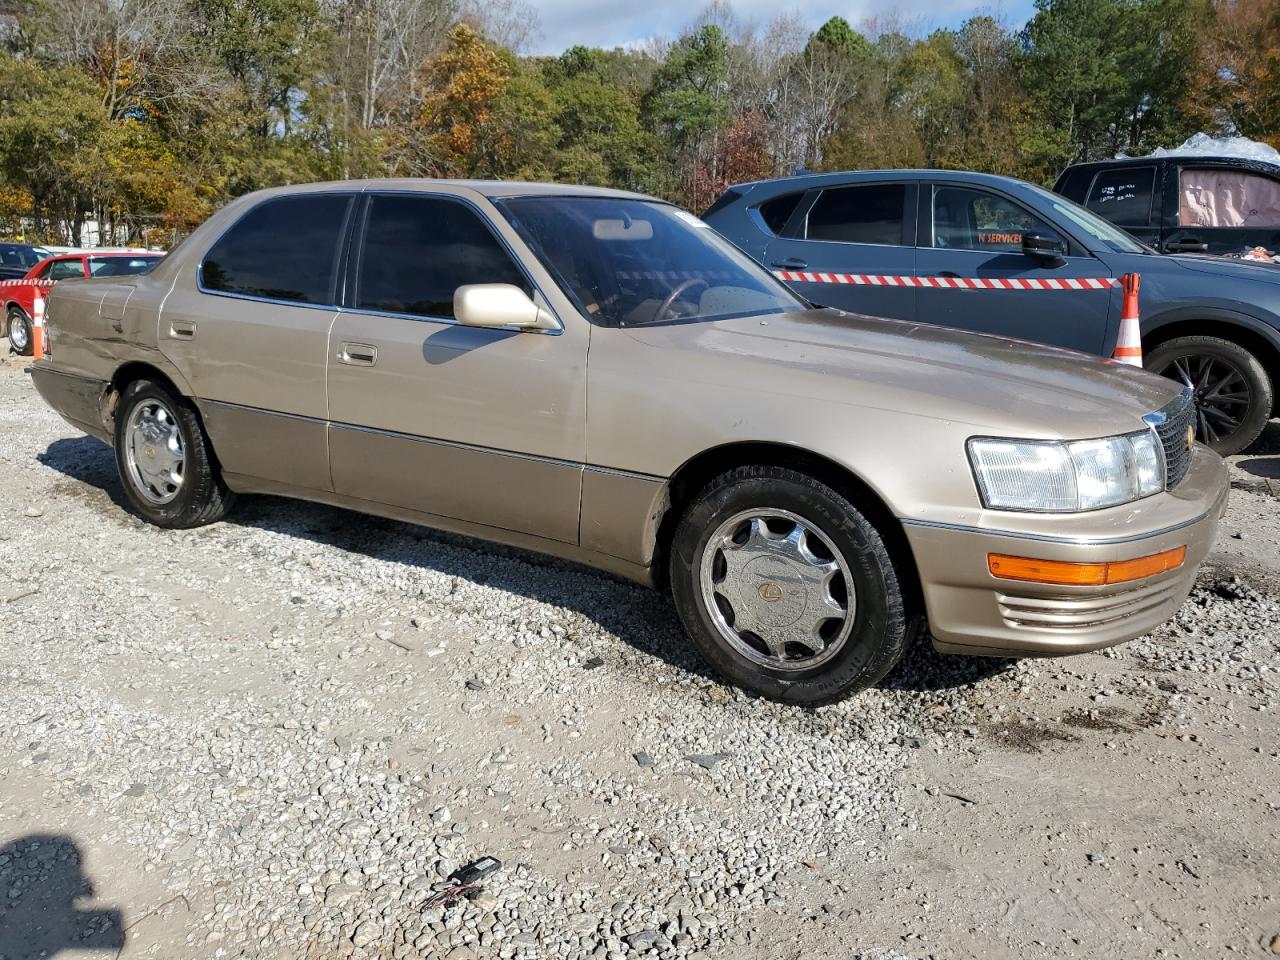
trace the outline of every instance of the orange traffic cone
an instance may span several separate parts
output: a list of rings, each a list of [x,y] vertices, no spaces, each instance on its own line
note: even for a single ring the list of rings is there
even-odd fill
[[[1139,315],[1138,294],[1140,283],[1140,275],[1135,273],[1124,274],[1120,279],[1123,295],[1119,333],[1113,357],[1116,362],[1142,367],[1143,361]]]
[[[32,355],[35,360],[42,359],[44,354],[44,344],[43,340],[45,313],[45,299],[41,290],[37,289],[34,294],[32,309],[32,328],[31,332],[32,342]]]

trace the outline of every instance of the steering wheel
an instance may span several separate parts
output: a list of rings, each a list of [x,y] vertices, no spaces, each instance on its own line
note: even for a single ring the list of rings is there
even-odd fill
[[[664,318],[681,294],[698,285],[709,288],[709,284],[701,278],[695,277],[684,281],[675,287],[659,306],[650,322],[658,322]]]

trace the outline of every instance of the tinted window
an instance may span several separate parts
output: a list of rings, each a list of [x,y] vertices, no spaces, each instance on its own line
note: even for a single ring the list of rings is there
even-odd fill
[[[1207,227],[1280,227],[1280,181],[1245,171],[1220,168],[1182,169],[1179,176],[1179,225]]]
[[[848,187],[824,190],[808,215],[807,239],[856,243],[901,245],[903,234],[903,215],[906,187],[900,184]]]
[[[51,264],[46,278],[54,281],[66,279],[79,278],[84,276],[82,261],[78,259],[56,261]]]
[[[587,197],[526,197],[498,201],[500,208],[569,297],[576,301],[582,313],[597,325],[629,327],[650,323],[704,321],[736,316],[803,310],[806,306],[771,275],[700,220],[668,204],[640,200]]]
[[[465,284],[492,283],[514,284],[532,295],[531,286],[480,216],[461,202],[431,197],[374,196],[369,209],[357,290],[357,306],[363,309],[453,319],[453,291]]]
[[[344,195],[300,195],[269,200],[255,207],[232,226],[207,253],[201,267],[202,286],[208,290],[305,303],[330,304],[335,302],[334,283],[343,223],[352,197]]]
[[[988,252],[1021,252],[1023,234],[1034,233],[1050,237],[1059,237],[1058,232],[1023,207],[1003,197],[980,190],[952,187],[937,187],[934,192],[933,211],[934,248],[973,250]]]
[[[1094,180],[1088,197],[1087,208],[1115,223],[1131,226],[1147,226],[1149,222],[1155,174],[1155,166],[1125,167],[1098,173]]]
[[[774,198],[760,205],[759,210],[762,217],[771,232],[778,236],[803,197],[803,190]]]
[[[5,265],[30,267],[35,265],[40,258],[30,246],[11,244],[2,244],[0,248],[0,263]]]
[[[162,258],[156,257],[114,256],[92,257],[88,260],[89,271],[92,276],[125,276],[142,274],[148,270]]]

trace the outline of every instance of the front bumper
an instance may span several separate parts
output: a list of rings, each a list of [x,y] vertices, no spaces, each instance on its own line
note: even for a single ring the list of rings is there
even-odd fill
[[[1007,657],[1052,656],[1096,650],[1145,634],[1172,616],[1189,594],[1199,566],[1213,545],[1219,520],[1226,507],[1229,484],[1224,461],[1206,448],[1198,446],[1189,472],[1178,488],[1136,504],[1070,517],[984,511],[973,525],[906,520],[904,526],[917,563],[934,645],[941,652]],[[1178,569],[1139,580],[1103,586],[1077,587],[998,579],[988,572],[988,553],[1080,563],[1131,560],[1182,546],[1188,548],[1184,564]]]

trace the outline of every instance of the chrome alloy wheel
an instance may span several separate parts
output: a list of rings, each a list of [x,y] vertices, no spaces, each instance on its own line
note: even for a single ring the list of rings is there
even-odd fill
[[[182,436],[175,416],[162,401],[147,398],[132,409],[124,432],[126,464],[135,489],[152,504],[163,505],[175,500],[181,490],[184,478],[185,459]]]
[[[28,328],[24,320],[15,314],[10,314],[8,318],[8,336],[12,349],[19,354],[25,351],[28,345]]]
[[[773,670],[791,671],[810,670],[827,662],[841,650],[851,633],[856,611],[856,598],[848,563],[828,537],[799,516],[786,510],[760,508],[737,513],[719,526],[708,541],[701,559],[699,579],[703,602],[717,630],[734,650],[755,664]]]

